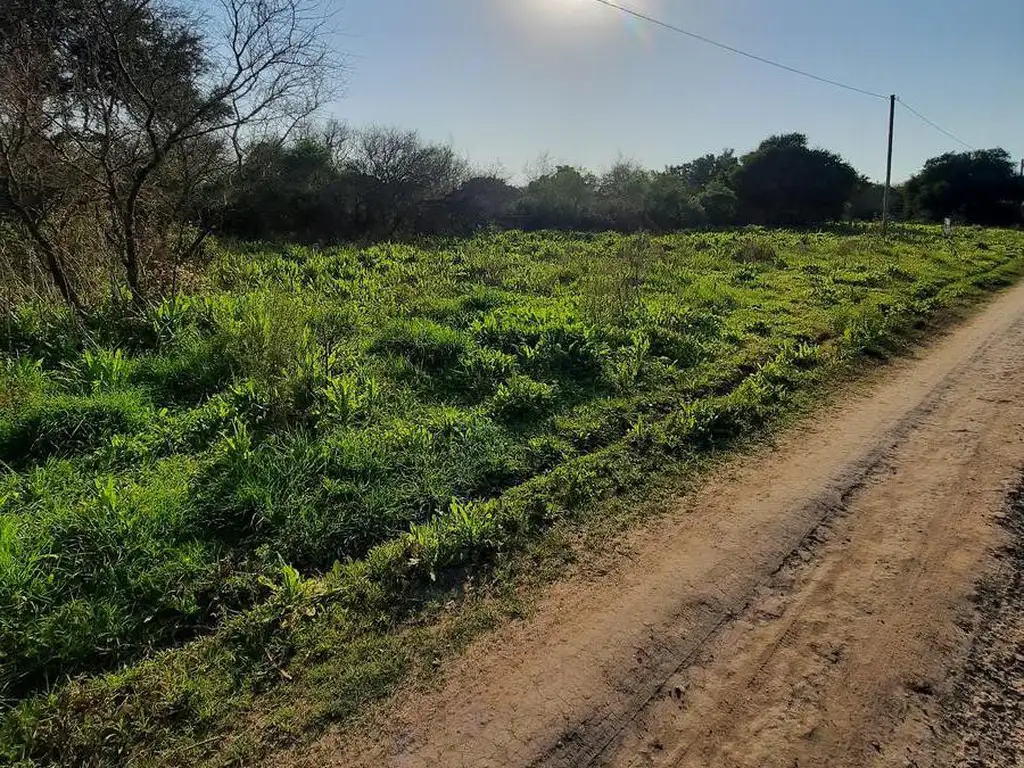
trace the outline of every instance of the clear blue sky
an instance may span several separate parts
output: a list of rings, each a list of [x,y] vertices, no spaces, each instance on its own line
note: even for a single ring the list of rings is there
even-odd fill
[[[449,141],[481,168],[499,164],[514,178],[543,151],[554,161],[605,169],[620,156],[656,168],[729,147],[745,152],[769,134],[798,131],[808,134],[812,143],[840,152],[862,172],[878,180],[884,176],[887,103],[806,80],[625,17],[590,0],[338,0],[336,48],[349,57],[346,94],[329,108],[330,114],[353,125],[378,123],[418,129],[427,139]],[[620,0],[623,4],[731,45],[876,92],[895,93],[936,122],[978,148],[1002,146],[1018,158],[1024,151],[1024,0]],[[899,181],[917,169],[927,157],[962,148],[902,110],[898,112],[894,176]]]

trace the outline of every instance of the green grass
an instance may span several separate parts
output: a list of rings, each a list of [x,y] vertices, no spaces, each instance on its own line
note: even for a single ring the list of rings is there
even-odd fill
[[[500,234],[414,246],[271,251],[244,247],[220,253],[201,293],[177,298],[136,317],[108,308],[81,322],[50,306],[22,306],[1,325],[0,474],[0,759],[30,764],[225,763],[355,714],[390,689],[445,637],[466,637],[495,618],[468,611],[453,620],[441,608],[463,584],[538,546],[611,498],[650,487],[650,477],[697,462],[777,422],[801,395],[865,357],[882,357],[935,314],[1013,281],[1024,268],[1020,232],[964,229],[953,253],[937,228],[907,227],[887,241],[865,229],[816,233],[749,231],[648,237]],[[274,721],[261,745],[245,740],[243,724],[256,717]]]

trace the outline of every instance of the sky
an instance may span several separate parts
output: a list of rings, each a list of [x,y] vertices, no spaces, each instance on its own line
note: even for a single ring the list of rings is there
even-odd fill
[[[523,180],[545,154],[551,163],[581,165],[600,172],[622,158],[656,169],[727,148],[747,152],[772,133],[805,132],[813,145],[835,150],[872,179],[884,179],[888,103],[783,72],[632,18],[590,0],[330,0],[334,46],[347,62],[344,91],[325,113],[352,125],[381,124],[417,129],[426,140],[449,142],[483,171],[500,171],[513,180]],[[894,94],[975,148],[1004,147],[1017,159],[1024,155],[1024,0],[618,0],[622,4],[740,49],[877,93]],[[904,180],[930,157],[964,148],[902,109],[897,110],[893,180]]]

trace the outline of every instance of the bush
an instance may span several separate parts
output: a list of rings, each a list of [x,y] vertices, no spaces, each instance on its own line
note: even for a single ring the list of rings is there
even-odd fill
[[[519,422],[536,419],[550,410],[555,400],[555,389],[552,385],[536,381],[524,375],[516,375],[506,383],[499,386],[497,391],[489,403],[489,410],[497,418],[507,422]]]
[[[8,463],[21,465],[31,459],[39,459],[54,456],[66,456],[98,448],[115,435],[136,433],[146,430],[153,422],[156,413],[138,392],[103,392],[87,396],[61,395],[30,404],[0,427],[0,459]]]
[[[65,364],[65,376],[72,383],[88,392],[109,392],[124,388],[128,384],[133,364],[124,355],[121,349],[94,348],[84,350],[79,360],[73,363]]]
[[[742,264],[758,264],[775,265],[778,261],[778,253],[772,244],[762,239],[745,238],[741,240],[733,254],[733,259]]]
[[[84,343],[84,327],[71,310],[63,305],[35,302],[21,304],[5,310],[0,318],[0,345],[10,357],[24,356],[59,363],[73,356]]]
[[[607,258],[596,259],[586,264],[580,282],[578,299],[582,315],[591,326],[626,326],[642,301],[642,290],[660,254],[648,236],[633,236],[625,239]]]
[[[494,393],[497,388],[504,384],[517,373],[518,368],[517,359],[513,356],[491,348],[474,346],[463,353],[458,365],[456,376],[461,387],[475,396],[486,396]]]
[[[608,345],[594,329],[574,319],[563,308],[560,312],[531,308],[526,310],[506,311],[500,310],[490,313],[475,323],[473,331],[479,343],[496,348],[508,354],[515,354],[523,369],[535,373],[555,375],[583,381],[593,381],[600,377],[604,361],[608,353]]]
[[[440,569],[462,564],[468,561],[485,557],[498,546],[501,539],[499,521],[492,504],[465,503],[453,498],[447,510],[426,524],[412,526],[405,538],[409,556],[422,564],[433,580]]]
[[[395,322],[385,329],[375,343],[375,350],[403,356],[411,362],[429,372],[437,373],[456,365],[469,346],[468,339],[461,333],[453,328],[420,318]]]
[[[149,390],[158,402],[173,404],[197,403],[223,389],[231,382],[233,375],[231,358],[227,355],[223,345],[216,339],[196,337],[179,342],[162,354],[143,357],[138,360],[131,377],[133,383]]]
[[[211,335],[217,350],[228,361],[235,378],[252,378],[261,382],[272,383],[278,381],[308,346],[305,339],[312,309],[297,298],[278,292],[251,294],[236,303],[225,300],[211,304],[207,311],[213,328]]]

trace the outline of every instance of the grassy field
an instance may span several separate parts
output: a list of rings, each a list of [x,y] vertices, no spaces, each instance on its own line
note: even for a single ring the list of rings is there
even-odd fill
[[[336,698],[313,713],[276,709],[267,739],[292,739],[298,730],[348,716],[400,679],[408,665],[406,628],[422,623],[425,606],[456,593],[458,583],[533,542],[554,525],[676,463],[720,449],[771,424],[800,392],[865,356],[884,357],[899,340],[946,308],[1011,282],[1024,270],[1024,233],[963,228],[953,251],[938,228],[906,227],[887,240],[865,229],[815,233],[749,231],[650,237],[500,234],[436,243],[329,249],[225,248],[189,291],[140,315],[109,308],[83,322],[51,306],[20,305],[0,323],[0,761],[79,764],[222,762],[259,750],[238,728],[262,699],[299,686],[329,686]]]

